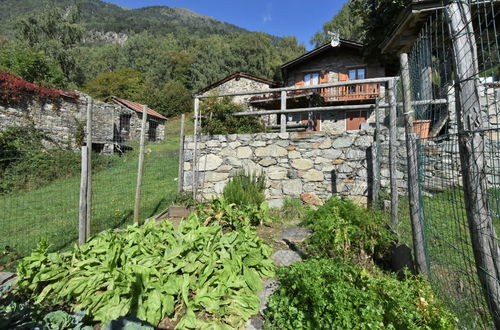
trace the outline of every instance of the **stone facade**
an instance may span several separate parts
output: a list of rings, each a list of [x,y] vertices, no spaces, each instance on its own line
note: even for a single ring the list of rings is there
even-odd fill
[[[63,97],[57,105],[50,103],[41,103],[34,98],[24,98],[19,104],[6,104],[0,103],[0,131],[10,127],[28,126],[42,130],[57,142],[77,149],[76,137],[80,134],[79,130],[85,129],[86,121],[87,95],[80,93],[77,100]],[[114,145],[124,142],[120,134],[120,117],[125,114],[130,117],[130,131],[128,135],[128,140],[139,141],[142,114],[121,106],[109,104],[94,100],[92,128],[93,132],[93,146],[97,151],[106,152],[113,152]],[[158,121],[153,117],[148,122],[148,132],[152,121],[156,123],[156,141],[163,141],[164,131],[164,121]]]
[[[243,76],[236,75],[235,77],[209,90],[203,92],[200,96],[205,96],[225,94],[239,92],[261,91],[269,90],[272,86],[268,83],[263,82]],[[236,96],[232,98],[234,103],[239,104],[247,105],[249,100],[253,95],[243,95],[241,96]]]
[[[367,153],[373,141],[373,132],[357,131],[334,135],[322,132],[288,133],[271,133],[236,135],[201,136],[201,141],[198,142],[198,190],[203,197],[208,199],[221,193],[228,180],[239,170],[245,169],[254,172],[261,172],[265,174],[267,183],[266,196],[272,206],[280,206],[286,197],[299,197],[305,193],[311,193],[324,200],[334,193],[351,198],[362,203],[367,203],[369,177],[367,159]],[[192,136],[187,136],[184,155],[184,190],[192,190],[192,167],[194,145]]]

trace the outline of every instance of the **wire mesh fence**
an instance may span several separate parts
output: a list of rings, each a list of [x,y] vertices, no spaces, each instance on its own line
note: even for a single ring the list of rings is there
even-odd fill
[[[46,240],[51,246],[51,251],[58,251],[69,247],[78,241],[80,179],[81,153],[68,150],[10,151],[0,151],[0,269],[12,270],[19,259],[28,255],[41,240]],[[125,154],[104,155],[94,154],[92,158],[93,183],[91,236],[104,230],[123,227],[133,222],[134,200],[137,178],[138,151],[132,151]],[[177,182],[178,152],[167,151],[163,145],[149,145],[146,149],[140,213],[143,220],[160,213],[176,198]]]
[[[498,327],[498,295],[499,273],[492,270],[500,264],[497,235],[500,224],[498,208],[500,171],[499,106],[500,98],[499,65],[500,61],[498,28],[500,1],[451,1],[443,7],[430,12],[409,55],[409,64],[414,115],[413,131],[419,135],[418,145],[420,198],[424,224],[425,249],[431,283],[438,294],[459,317],[461,328],[491,328],[495,323]],[[411,228],[407,203],[401,203],[401,237],[411,243]],[[481,218],[482,223],[476,227],[474,220]],[[487,264],[493,268],[483,267]]]

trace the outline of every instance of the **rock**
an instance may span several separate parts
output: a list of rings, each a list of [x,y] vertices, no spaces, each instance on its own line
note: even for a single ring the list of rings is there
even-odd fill
[[[314,193],[305,193],[301,195],[301,200],[305,203],[309,205],[323,205],[323,201]]]
[[[189,162],[184,162],[184,166],[182,167],[184,167],[184,171],[190,171],[191,169],[191,163]]]
[[[223,160],[219,157],[215,155],[209,154],[210,155],[205,155],[200,157],[199,159],[198,166],[198,171],[211,171],[216,169],[222,164]]]
[[[287,155],[288,153],[286,149],[285,148],[274,145],[269,145],[269,146],[261,148],[257,148],[255,151],[255,155],[258,157],[282,157]]]
[[[283,199],[272,199],[268,201],[268,203],[270,208],[277,208],[279,209],[283,207],[284,201]]]
[[[275,165],[277,163],[276,159],[272,158],[267,158],[262,160],[258,163],[262,166],[267,167],[273,165]]]
[[[299,178],[294,180],[290,180],[286,182],[287,183],[283,185],[283,193],[286,195],[297,197],[302,193],[302,182]]]
[[[18,276],[14,273],[7,272],[4,272],[0,273],[0,285],[2,285],[8,282],[15,280],[17,277]]]
[[[251,157],[253,153],[251,148],[249,147],[241,147],[237,149],[237,158],[242,159],[250,158]]]
[[[291,162],[291,166],[299,170],[307,170],[312,168],[314,164],[313,163],[311,160],[307,159],[295,159]]]
[[[365,159],[366,157],[366,152],[361,150],[354,149],[350,149],[347,153],[346,157],[347,159],[358,160]]]
[[[352,145],[353,141],[352,137],[341,137],[334,140],[336,141],[333,141],[332,146],[335,149],[340,148],[344,148],[349,147]]]
[[[288,178],[287,173],[288,173],[287,169],[283,168],[279,166],[272,166],[268,168],[267,173],[268,177],[272,180],[283,180]]]
[[[257,316],[253,316],[247,321],[246,326],[246,330],[260,330],[264,329],[264,322],[261,317]]]
[[[321,155],[322,157],[327,158],[333,160],[337,159],[341,157],[343,153],[342,150],[341,150],[332,149],[322,150]]]
[[[263,317],[265,309],[267,308],[267,304],[270,296],[276,291],[279,285],[278,281],[274,279],[268,278],[266,280],[265,278],[263,285],[263,289],[259,294],[260,303],[259,310],[260,313]]]
[[[313,162],[316,164],[326,163],[330,162],[330,159],[325,158],[321,157],[316,157],[315,161]]]
[[[287,149],[288,151],[292,151],[296,150],[296,146],[288,146]]]
[[[327,149],[332,147],[332,140],[330,138],[326,138],[326,139],[322,141],[319,145],[319,148],[322,149]]]
[[[301,156],[300,152],[294,151],[290,151],[288,154],[288,158],[290,159],[294,159],[302,157]]]
[[[293,227],[289,228],[286,228],[283,232],[280,238],[282,240],[295,243],[300,243],[304,241],[312,234],[312,230],[307,228]]]
[[[264,141],[255,141],[251,143],[250,146],[255,147],[264,147],[266,146],[266,142]]]
[[[214,147],[219,147],[220,145],[220,141],[218,140],[211,140],[206,142],[206,146],[209,147],[213,148]]]
[[[280,139],[288,140],[289,138],[289,133],[279,133],[278,136]]]
[[[231,157],[235,157],[236,155],[236,151],[228,147],[223,149],[222,149],[220,153],[222,154],[220,155]]]
[[[323,172],[320,171],[315,169],[312,169],[305,172],[303,172],[301,177],[303,178],[305,182],[317,182],[322,181],[324,180],[324,176]]]
[[[228,143],[228,145],[231,149],[235,149],[241,145],[242,144],[238,141],[236,141]]]
[[[289,250],[279,250],[272,255],[272,261],[273,259],[275,265],[279,267],[282,266],[289,266],[297,262],[302,261],[301,257],[297,252]]]
[[[219,182],[227,179],[229,175],[229,173],[227,172],[223,173],[213,172],[207,172],[205,176],[205,182]]]

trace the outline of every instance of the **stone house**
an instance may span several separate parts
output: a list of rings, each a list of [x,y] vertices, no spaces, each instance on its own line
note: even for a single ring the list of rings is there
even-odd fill
[[[113,131],[114,141],[121,143],[129,141],[139,141],[141,132],[143,105],[135,102],[123,99],[117,97],[113,97],[114,102],[119,106],[115,111],[116,114],[113,121]],[[146,140],[152,142],[158,142],[164,140],[164,129],[167,118],[155,111],[148,108],[147,115],[147,124],[146,129],[147,133]]]
[[[330,106],[341,105],[372,104],[379,98],[384,98],[385,84],[358,84],[354,81],[364,79],[385,77],[385,69],[376,59],[369,59],[364,56],[364,48],[362,44],[352,41],[340,39],[338,41],[325,44],[305,54],[282,65],[281,68],[285,87],[293,87],[308,86],[343,81],[353,81],[353,85],[325,88],[293,91],[287,92],[287,109],[314,107],[320,105]],[[356,110],[334,110],[326,112],[287,114],[287,130],[300,130],[323,131],[334,133],[340,133],[351,130],[357,130],[367,127],[366,123],[375,122],[375,114],[373,110],[360,109]],[[280,97],[278,92],[271,95],[253,96],[249,101],[253,107],[264,109],[280,109]],[[275,115],[273,122],[275,128],[280,125],[280,115]]]
[[[12,127],[31,127],[42,131],[56,142],[62,146],[76,149],[82,141],[81,137],[85,130],[88,95],[78,92],[68,92],[51,90],[59,95],[56,101],[41,98],[33,92],[23,92],[14,100],[10,100],[0,97],[0,131]],[[115,99],[116,104],[110,104],[94,100],[92,114],[93,150],[106,153],[112,153],[115,148],[128,141],[139,141],[142,112],[142,106],[134,102],[119,99]],[[148,140],[155,142],[163,140],[164,134],[164,126],[167,119],[153,110],[148,109]],[[4,75],[4,79],[9,79],[24,83],[34,88],[39,87],[12,75]]]

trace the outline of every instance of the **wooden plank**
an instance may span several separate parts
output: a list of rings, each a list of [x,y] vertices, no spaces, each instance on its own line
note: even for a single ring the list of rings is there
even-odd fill
[[[79,238],[78,242],[79,246],[81,246],[86,243],[87,237],[87,223],[86,225],[87,217],[87,191],[88,177],[87,179],[88,172],[87,168],[88,164],[88,146],[81,146],[81,175],[80,190],[79,213]]]
[[[397,108],[395,96],[395,84],[393,79],[388,85],[388,90],[390,109],[389,132],[389,159],[391,202],[391,216],[390,227],[397,232],[398,222],[398,212],[399,196],[397,184],[397,177],[396,173],[397,169],[397,151],[398,147],[397,134]]]
[[[402,76],[402,85],[404,102],[404,117],[406,138],[407,160],[407,166],[408,170],[407,177],[410,216],[412,228],[413,241],[415,256],[416,271],[425,275],[429,275],[428,265],[425,247],[425,234],[423,224],[423,212],[420,201],[421,199],[419,182],[418,181],[418,166],[417,139],[418,135],[413,133],[413,122],[414,118],[411,97],[410,74],[409,69],[408,56],[406,53],[400,55],[400,61]]]
[[[287,119],[286,114],[282,113],[281,112],[280,125],[280,131],[281,133],[285,133],[286,131]],[[286,103],[287,98],[287,94],[286,91],[282,91],[281,94],[281,111],[285,111],[287,106]]]
[[[92,205],[92,149],[93,137],[92,120],[93,104],[93,100],[89,95],[87,98],[87,111],[86,115],[87,119],[87,130],[86,143],[88,147],[87,152],[88,152],[87,161],[88,162],[87,169],[87,181],[88,179],[87,188],[87,195],[86,197],[87,201],[87,205],[86,218],[87,216],[86,225],[86,242],[90,238],[91,232]]]
[[[484,154],[485,145],[483,129],[485,129],[481,108],[477,77],[478,77],[477,52],[470,8],[466,2],[452,2],[445,7],[445,14],[452,40],[453,62],[455,69],[456,82],[455,86],[456,100],[456,114],[459,133],[458,137],[466,211],[478,276],[482,285],[484,295],[496,328],[500,330],[500,251],[496,234],[488,204],[488,197],[486,171],[486,164]]]
[[[143,176],[144,168],[144,154],[145,140],[147,119],[148,115],[147,112],[148,108],[146,104],[143,107],[141,128],[140,145],[138,165],[138,169],[136,189],[135,197],[134,214],[134,223],[140,224],[141,193]]]
[[[185,114],[182,114],[181,119],[180,144],[179,142],[179,159],[178,180],[178,193],[182,193],[183,191],[184,169],[184,141],[185,119]]]
[[[196,202],[197,194],[197,150],[198,126],[199,104],[199,99],[197,96],[194,101],[194,134],[193,138],[194,140],[194,144],[192,164],[192,190],[193,198]]]

